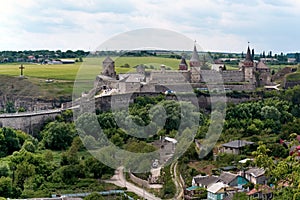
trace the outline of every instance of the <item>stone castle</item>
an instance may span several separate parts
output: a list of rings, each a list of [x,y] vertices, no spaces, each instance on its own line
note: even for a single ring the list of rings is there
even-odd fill
[[[98,90],[104,89],[114,89],[118,93],[145,92],[162,92],[173,88],[184,91],[185,85],[189,85],[195,88],[206,88],[206,83],[215,84],[224,84],[225,89],[242,91],[243,90],[253,90],[257,87],[261,87],[271,85],[271,76],[269,67],[262,61],[255,61],[251,54],[249,46],[248,47],[246,57],[239,64],[239,69],[235,70],[226,70],[224,64],[216,62],[211,64],[211,69],[201,69],[206,65],[205,61],[201,60],[197,51],[196,45],[195,44],[191,58],[188,65],[186,60],[183,56],[180,62],[178,70],[166,70],[165,65],[161,65],[161,69],[159,70],[145,71],[144,65],[138,66],[135,73],[120,74],[116,74],[114,61],[108,56],[103,62],[103,69],[101,74],[96,77],[95,85]],[[216,77],[221,75],[222,79],[222,83],[216,83]]]

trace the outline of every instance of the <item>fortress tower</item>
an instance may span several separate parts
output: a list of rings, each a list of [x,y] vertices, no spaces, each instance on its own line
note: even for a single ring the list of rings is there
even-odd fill
[[[244,72],[244,75],[245,81],[252,83],[255,83],[254,68],[254,63],[249,46],[248,47],[246,57],[242,64],[242,68]]]
[[[191,77],[191,81],[192,83],[196,83],[200,82],[201,76],[200,77],[201,66],[200,68],[201,64],[200,60],[197,50],[196,45],[195,43],[193,53],[191,58],[190,61]]]
[[[102,75],[107,76],[112,78],[116,78],[115,63],[108,55],[103,62],[102,65],[103,63],[103,68]]]

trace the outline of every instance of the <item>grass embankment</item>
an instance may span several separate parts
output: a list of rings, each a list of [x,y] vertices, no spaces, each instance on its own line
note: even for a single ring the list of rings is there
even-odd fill
[[[293,73],[286,75],[286,81],[292,81],[293,82],[300,81],[300,72],[295,72],[297,73]]]

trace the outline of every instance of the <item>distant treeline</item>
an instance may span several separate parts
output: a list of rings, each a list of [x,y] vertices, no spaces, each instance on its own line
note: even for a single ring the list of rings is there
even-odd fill
[[[191,58],[192,51],[179,51],[157,50],[138,50],[102,51],[95,51],[91,52],[82,50],[78,50],[74,51],[70,50],[64,51],[58,50],[54,51],[48,50],[38,50],[34,51],[30,50],[26,50],[24,51],[0,51],[0,63],[23,62],[32,62],[41,63],[47,60],[51,60],[69,58],[75,58],[79,59],[88,56],[94,57],[103,56],[110,56],[114,57],[117,56],[136,57],[153,56],[179,59],[183,56],[187,59]],[[282,53],[273,55],[271,51],[267,53],[263,52],[259,54],[254,54],[254,51],[252,49],[252,57],[256,60],[264,59],[264,61],[270,64],[289,64],[300,63],[300,53],[290,53],[284,54]],[[219,60],[225,63],[237,65],[239,61],[245,58],[245,53],[235,53],[213,52],[199,52],[200,56],[204,55],[213,59],[214,60]],[[288,59],[295,59],[292,61],[288,61]]]
[[[30,50],[26,50],[24,51],[0,51],[0,62],[4,63],[13,62],[43,62],[46,60],[69,58],[81,58],[86,56],[90,53],[89,52],[81,50],[72,51],[72,50],[63,51],[59,50],[55,51],[47,50],[38,50],[34,51]]]

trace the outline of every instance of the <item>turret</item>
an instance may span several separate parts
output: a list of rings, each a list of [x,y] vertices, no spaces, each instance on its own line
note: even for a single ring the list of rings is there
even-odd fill
[[[103,68],[102,75],[108,76],[114,78],[116,78],[115,63],[108,55],[103,62],[102,65],[103,63]]]
[[[179,70],[188,70],[188,66],[184,56],[182,56],[181,61],[179,65]]]
[[[200,60],[197,50],[196,45],[195,43],[193,53],[191,58],[190,61],[190,67],[200,67]]]
[[[197,50],[196,45],[195,43],[193,53],[191,58],[190,61],[191,80],[191,82],[196,83],[200,82],[201,81],[200,70],[201,72],[201,67],[200,67],[201,65],[199,56]]]
[[[254,63],[249,46],[248,44],[247,53],[245,59],[242,63],[242,68],[244,72],[244,80],[253,84],[257,81],[255,81],[254,70]]]

